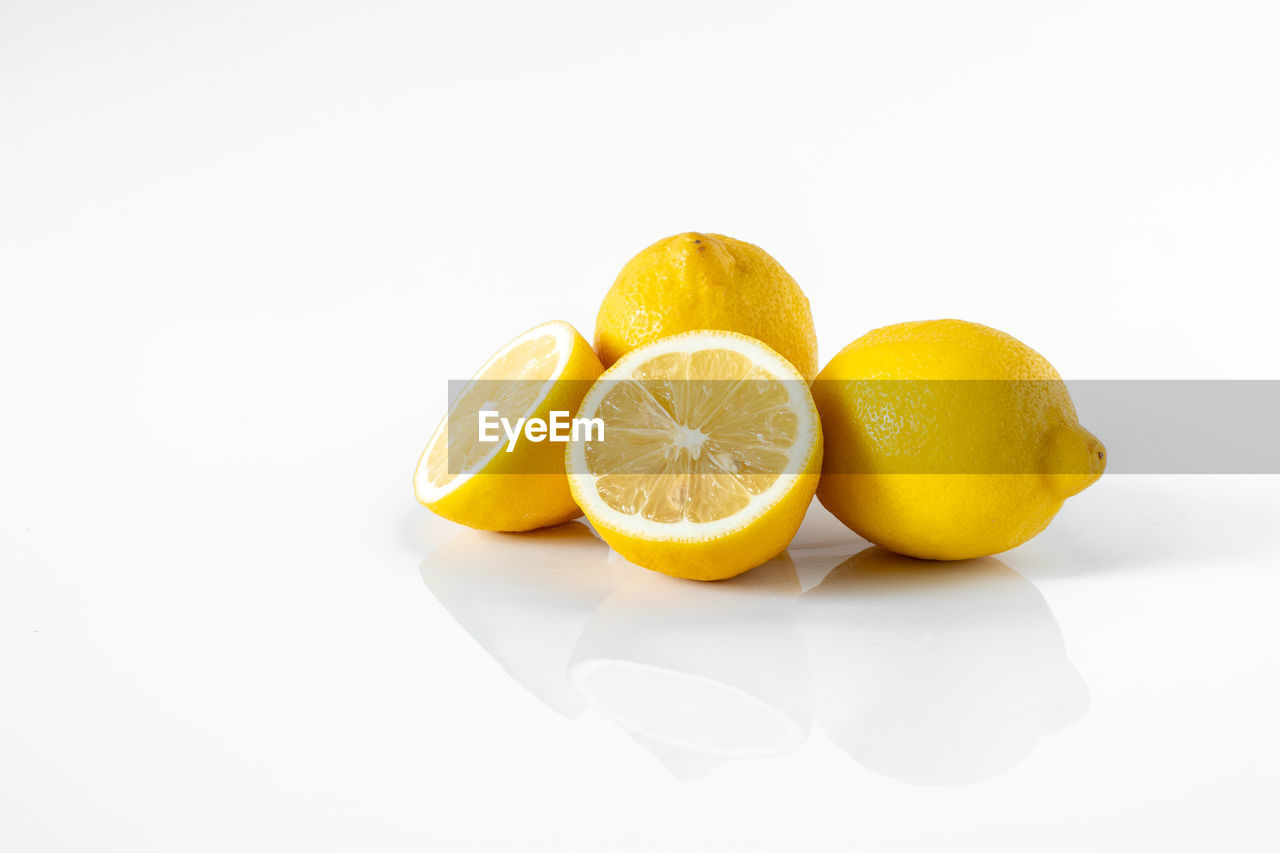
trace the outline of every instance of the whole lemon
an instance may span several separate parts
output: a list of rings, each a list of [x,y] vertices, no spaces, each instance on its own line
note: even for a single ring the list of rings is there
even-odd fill
[[[736,332],[762,341],[789,360],[807,381],[818,371],[818,351],[811,310],[805,294],[783,267],[760,247],[722,235],[688,232],[660,240],[633,257],[622,269],[598,310],[594,347],[606,368],[632,349],[659,338],[694,330],[720,330]]]
[[[823,505],[860,536],[894,552],[924,559],[967,559],[1002,552],[1029,540],[1047,526],[1066,499],[1100,478],[1107,460],[1104,445],[1078,423],[1075,407],[1058,373],[1041,355],[1005,332],[957,319],[896,324],[872,331],[845,347],[819,374],[812,388],[826,438],[826,452],[817,496]]]

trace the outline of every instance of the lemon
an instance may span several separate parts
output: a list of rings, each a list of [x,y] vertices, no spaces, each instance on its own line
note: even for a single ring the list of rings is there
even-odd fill
[[[799,286],[780,264],[758,246],[721,235],[690,232],[660,240],[637,254],[624,266],[603,301],[597,317],[595,345],[605,367],[638,346],[663,337],[694,330],[711,329],[733,331],[761,340],[789,360],[806,379],[812,379],[819,367],[817,345],[809,302]]]
[[[1029,540],[1048,525],[1065,500],[1099,479],[1107,459],[1102,443],[1080,425],[1066,386],[1048,360],[1015,338],[991,328],[955,319],[898,324],[874,330],[846,347],[827,364],[812,385],[828,444],[818,496],[823,505],[859,535],[896,553],[927,559],[966,559],[1002,552]]]
[[[571,493],[597,531],[621,556],[638,565],[673,576],[701,580],[727,579],[765,562],[783,550],[795,534],[814,493],[821,463],[822,432],[806,382],[788,361],[756,339],[725,331],[697,331],[656,340],[624,355],[590,389],[579,411],[579,418],[601,418],[604,436],[574,441],[566,448]]]
[[[480,411],[492,411],[513,424],[520,418],[548,418],[553,411],[574,412],[594,379],[601,374],[603,367],[585,339],[570,324],[554,320],[524,332],[492,356],[461,392],[427,444],[413,477],[417,500],[442,517],[475,528],[494,531],[521,531],[557,524],[582,515],[572,498],[563,465],[563,445],[546,441],[537,442],[518,439],[509,453],[505,436],[499,441],[480,441]]]

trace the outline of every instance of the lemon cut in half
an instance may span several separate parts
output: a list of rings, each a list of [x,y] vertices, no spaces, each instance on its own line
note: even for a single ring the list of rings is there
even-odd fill
[[[495,411],[511,424],[522,418],[548,418],[550,412],[575,412],[592,381],[602,373],[601,363],[585,340],[570,324],[553,320],[521,334],[492,356],[463,389],[428,442],[414,475],[416,499],[440,516],[474,528],[496,531],[521,531],[557,524],[582,515],[572,498],[564,470],[564,446],[558,442],[518,440],[510,453],[505,435],[499,441],[480,441],[479,411]]]
[[[657,340],[625,354],[587,393],[577,417],[602,419],[604,435],[571,441],[567,449],[567,467],[572,495],[597,531],[621,556],[640,566],[681,578],[712,580],[733,577],[781,553],[793,537],[815,492],[822,454],[821,424],[806,382],[788,360],[753,338],[726,331],[695,331]]]

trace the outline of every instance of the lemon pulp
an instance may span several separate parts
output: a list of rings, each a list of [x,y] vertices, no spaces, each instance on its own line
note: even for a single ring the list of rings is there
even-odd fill
[[[661,523],[714,521],[742,511],[754,496],[764,493],[787,467],[789,450],[799,437],[799,419],[789,406],[790,397],[783,381],[756,366],[746,356],[723,348],[691,352],[671,352],[638,366],[630,381],[616,383],[604,396],[596,413],[606,422],[605,439],[586,445],[587,470],[600,475],[594,486],[603,501],[618,512]]]
[[[444,490],[458,477],[476,469],[504,446],[504,442],[480,442],[479,437],[479,411],[495,411],[510,421],[529,415],[547,391],[547,384],[557,373],[565,355],[555,332],[546,333],[517,339],[493,357],[462,391],[429,445],[426,461],[426,482],[432,489]]]

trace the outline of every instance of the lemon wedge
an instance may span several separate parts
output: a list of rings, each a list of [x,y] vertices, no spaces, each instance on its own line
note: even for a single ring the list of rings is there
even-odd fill
[[[507,437],[500,429],[495,440],[482,440],[481,412],[496,413],[493,419],[513,423],[538,419],[546,422],[553,412],[574,412],[603,367],[585,339],[568,323],[554,320],[524,332],[492,356],[462,390],[429,441],[419,461],[413,480],[417,500],[440,516],[474,528],[496,531],[521,531],[558,524],[582,515],[572,498],[564,468],[564,444]]]

